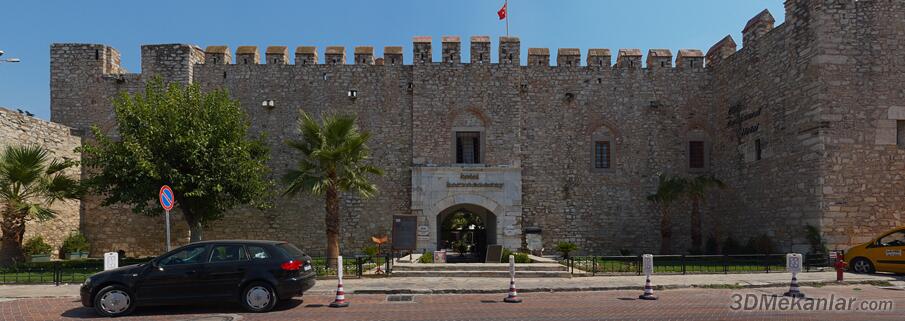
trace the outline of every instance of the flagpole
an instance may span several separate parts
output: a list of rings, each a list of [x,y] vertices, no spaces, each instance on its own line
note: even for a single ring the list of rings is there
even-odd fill
[[[509,18],[510,14],[509,13],[508,0],[506,0],[505,4],[506,12],[506,35],[508,38],[509,34]]]

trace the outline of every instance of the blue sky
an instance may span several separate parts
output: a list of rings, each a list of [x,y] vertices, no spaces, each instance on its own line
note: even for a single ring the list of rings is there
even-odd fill
[[[157,43],[189,43],[202,46],[226,44],[233,50],[240,45],[256,45],[262,49],[269,45],[316,45],[322,53],[327,45],[346,45],[348,53],[356,45],[373,45],[379,58],[384,46],[403,45],[407,64],[411,59],[411,38],[419,34],[434,37],[434,48],[439,48],[441,35],[460,35],[463,40],[463,60],[468,57],[467,40],[470,35],[491,35],[494,54],[497,49],[497,37],[505,34],[505,25],[496,15],[504,0],[424,0],[382,1],[348,0],[294,1],[168,1],[6,1],[0,7],[0,49],[6,52],[3,58],[21,58],[18,64],[0,63],[0,106],[29,110],[44,119],[49,119],[49,46],[55,42],[104,43],[121,51],[123,66],[131,72],[140,72],[140,45]],[[583,61],[587,48],[643,48],[670,48],[675,54],[679,48],[697,48],[705,51],[728,33],[741,45],[741,31],[746,21],[764,9],[769,9],[779,25],[784,19],[783,0],[700,0],[678,1],[671,0],[627,1],[593,0],[512,0],[509,6],[511,35],[521,37],[523,59],[528,47],[549,47],[554,55],[557,47],[577,47],[582,49]],[[435,61],[439,60],[439,50],[434,49]]]

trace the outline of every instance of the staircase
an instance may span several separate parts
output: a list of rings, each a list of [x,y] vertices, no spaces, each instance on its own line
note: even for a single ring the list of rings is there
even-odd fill
[[[494,277],[505,278],[509,277],[509,264],[503,263],[394,263],[392,274],[395,277]],[[516,264],[516,277],[523,278],[544,278],[549,277],[570,278],[571,276],[567,267],[557,263],[527,263],[523,264]]]

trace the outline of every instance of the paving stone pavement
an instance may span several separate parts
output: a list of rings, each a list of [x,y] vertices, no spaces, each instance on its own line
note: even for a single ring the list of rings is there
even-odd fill
[[[519,295],[524,301],[519,304],[502,303],[502,294],[474,294],[452,295],[445,294],[413,295],[412,302],[387,302],[387,295],[368,294],[350,295],[351,307],[336,310],[326,306],[334,297],[325,295],[307,295],[269,313],[255,314],[245,312],[232,303],[197,307],[146,307],[137,309],[133,315],[115,320],[184,320],[203,321],[226,320],[527,320],[789,320],[902,320],[905,309],[905,291],[887,289],[870,285],[844,285],[846,286],[803,287],[802,291],[812,298],[841,297],[862,300],[888,300],[894,306],[882,312],[846,311],[732,311],[733,294],[771,297],[783,293],[788,288],[720,289],[686,288],[657,291],[658,301],[637,300],[640,290],[622,290],[599,292],[533,293]],[[30,298],[0,302],[0,320],[76,320],[97,318],[92,309],[84,308],[73,298]]]
[[[405,278],[378,278],[344,279],[344,286],[347,293],[358,294],[384,294],[401,293],[432,294],[455,293],[461,294],[472,293],[503,293],[508,290],[509,278],[451,278],[407,277]],[[719,287],[753,287],[784,286],[788,284],[791,278],[789,273],[754,273],[750,274],[654,275],[651,281],[656,288]],[[644,276],[630,275],[632,276],[610,276],[559,278],[517,278],[517,287],[520,292],[559,292],[616,290],[641,288],[644,283]],[[0,298],[63,297],[71,297],[78,296],[78,285],[6,285],[0,287]],[[888,282],[893,283],[905,281],[905,276],[886,274],[863,275],[846,273],[845,278],[847,282],[861,283],[866,282]],[[831,283],[835,282],[835,272],[812,272],[799,274],[799,282],[804,284]],[[330,295],[336,291],[336,280],[319,280],[309,294]]]

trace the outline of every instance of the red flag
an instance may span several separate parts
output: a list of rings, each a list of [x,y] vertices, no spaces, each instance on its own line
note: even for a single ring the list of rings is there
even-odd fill
[[[502,8],[497,12],[500,20],[504,20],[506,18],[507,12],[507,8],[508,2],[506,2]]]

